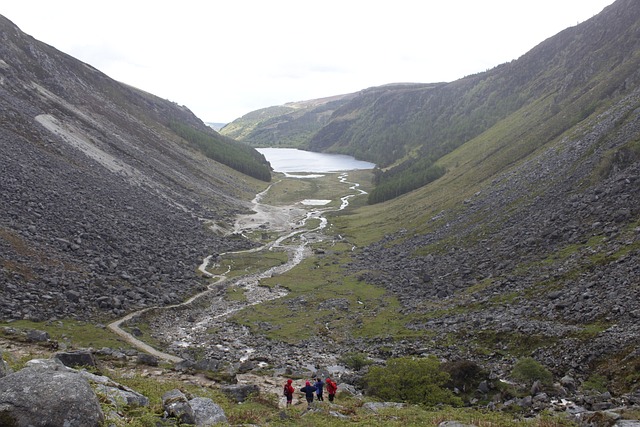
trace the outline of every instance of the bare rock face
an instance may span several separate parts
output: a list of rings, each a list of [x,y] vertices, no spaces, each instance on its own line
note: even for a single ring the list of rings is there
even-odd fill
[[[76,372],[56,363],[33,365],[11,374],[0,379],[0,425],[19,426],[26,426],[41,427],[47,426],[84,427],[99,426],[104,420],[104,416],[97,398],[86,379]]]

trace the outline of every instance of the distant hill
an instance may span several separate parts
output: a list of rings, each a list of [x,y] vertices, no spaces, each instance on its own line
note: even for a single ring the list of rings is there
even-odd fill
[[[221,129],[222,134],[246,143],[255,147],[278,147],[305,148],[312,136],[329,121],[333,112],[350,99],[353,95],[338,95],[319,99],[287,103],[282,106],[274,106],[265,108],[249,113],[242,117],[233,121]]]
[[[206,124],[216,131],[220,131],[226,124],[227,123],[220,123],[210,122],[206,122]]]

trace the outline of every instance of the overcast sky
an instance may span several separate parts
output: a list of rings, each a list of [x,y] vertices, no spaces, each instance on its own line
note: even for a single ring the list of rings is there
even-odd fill
[[[28,34],[97,68],[113,78],[186,106],[205,122],[228,122],[259,108],[357,91],[368,87],[397,82],[431,82],[452,81],[518,58],[542,41],[597,14],[614,0],[546,0],[528,1],[506,0],[200,0],[114,0],[101,2],[66,0],[12,0],[3,2],[0,12]]]

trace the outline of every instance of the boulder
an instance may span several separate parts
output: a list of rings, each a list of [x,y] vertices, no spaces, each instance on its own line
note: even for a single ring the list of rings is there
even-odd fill
[[[377,413],[380,409],[393,408],[401,408],[405,406],[403,403],[393,402],[366,402],[362,407],[370,411],[375,412]]]
[[[206,427],[215,425],[219,423],[227,423],[228,421],[223,409],[210,399],[197,397],[188,401],[195,415],[195,424],[199,427]]]
[[[52,363],[35,363],[19,371],[0,378],[0,421],[5,425],[42,427],[47,426],[84,427],[99,426],[105,420],[97,397],[86,379],[77,372],[53,361]]]
[[[26,337],[29,342],[45,342],[49,340],[50,338],[49,334],[45,331],[35,330],[30,330],[26,331]]]
[[[139,353],[137,357],[137,364],[142,364],[150,366],[157,367],[159,364],[159,359],[155,356],[150,354],[144,353]]]
[[[177,418],[180,423],[189,424],[195,424],[195,415],[191,406],[186,396],[178,389],[174,389],[165,393],[162,397],[163,408],[167,416],[170,417]]]
[[[77,367],[87,367],[96,368],[97,364],[95,359],[92,353],[88,350],[78,350],[80,351],[66,352],[62,352],[56,353],[53,357],[61,362],[66,366],[74,368]]]
[[[233,385],[225,385],[220,388],[221,391],[234,400],[239,403],[243,402],[247,399],[249,395],[253,394],[257,394],[261,391],[257,385],[247,385],[235,384]]]
[[[133,407],[144,407],[149,406],[149,399],[145,396],[125,386],[114,381],[110,378],[102,375],[98,375],[85,371],[80,371],[80,374],[90,382],[99,395],[103,396],[115,406],[121,405],[125,405]]]

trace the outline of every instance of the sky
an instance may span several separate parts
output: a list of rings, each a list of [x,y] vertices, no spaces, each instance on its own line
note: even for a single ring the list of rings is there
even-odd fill
[[[187,107],[205,122],[226,123],[260,108],[354,92],[374,86],[402,82],[450,82],[516,59],[544,40],[597,14],[615,0],[383,0],[112,0],[108,2],[89,2],[85,0],[13,0],[0,3],[0,13],[29,35],[97,68],[112,78]]]

